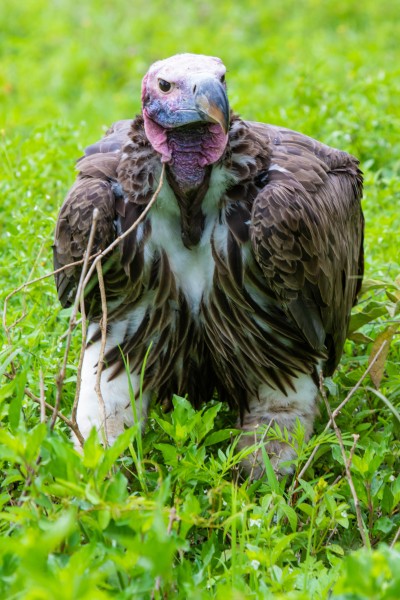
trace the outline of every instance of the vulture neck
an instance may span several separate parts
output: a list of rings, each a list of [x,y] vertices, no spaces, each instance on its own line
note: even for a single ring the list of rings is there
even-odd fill
[[[184,153],[173,153],[172,158],[173,162],[168,166],[168,170],[175,182],[177,189],[181,195],[191,195],[202,186],[207,173],[210,167],[202,167],[194,163],[192,156]]]
[[[202,209],[202,202],[209,188],[212,166],[209,162],[209,149],[212,144],[212,135],[207,124],[197,124],[170,130],[167,134],[168,147],[171,154],[171,160],[168,164],[167,175],[168,182],[173,190],[179,206],[181,217],[181,235],[183,244],[189,248],[198,244],[201,238],[204,227],[204,215]]]
[[[171,156],[171,160],[169,164],[169,169],[178,187],[182,194],[191,194],[202,186],[207,173],[210,162],[208,159],[208,149],[212,141],[207,124],[196,124],[169,130],[167,133],[167,143]]]
[[[196,177],[194,177],[192,168],[190,175],[190,186],[189,183],[189,178],[182,179],[187,173],[183,166],[175,170],[171,164],[167,170],[167,180],[175,195],[180,210],[181,230],[181,236],[183,244],[188,248],[195,246],[200,242],[204,227],[205,216],[202,210],[202,202],[208,190],[211,174],[212,166],[207,166],[203,168],[195,171]]]

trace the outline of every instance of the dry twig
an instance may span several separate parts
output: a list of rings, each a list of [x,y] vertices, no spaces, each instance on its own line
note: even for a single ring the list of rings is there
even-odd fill
[[[24,315],[23,315],[10,325],[7,325],[7,319],[8,303],[11,298],[20,292],[33,285],[45,279],[47,279],[69,268],[83,264],[85,259],[82,259],[63,266],[44,275],[28,281],[11,291],[6,297],[4,301],[3,311],[2,318],[3,327],[6,334],[7,339],[10,346],[11,342],[9,335],[10,330],[24,318]],[[99,254],[98,252],[90,256],[90,260],[95,259]]]
[[[360,435],[358,434],[353,434],[353,443],[352,447],[350,451],[349,457],[347,462],[347,466],[350,467],[358,441],[360,437]]]
[[[104,441],[106,446],[108,445],[108,441],[105,404],[101,389],[101,376],[104,365],[104,358],[107,336],[107,305],[105,288],[101,262],[100,260],[96,266],[100,292],[101,297],[102,315],[100,322],[101,338],[101,342],[97,367],[95,389],[98,399],[101,411],[104,431]]]
[[[340,405],[335,409],[330,417],[328,422],[325,427],[322,433],[324,433],[330,428],[333,423],[333,421],[359,388],[380,355],[384,347],[387,342],[384,341],[373,359],[366,370],[360,378],[356,385],[351,389],[349,393]],[[299,474],[296,479],[296,482],[303,477],[313,460],[321,444],[317,444],[313,450],[309,458]]]
[[[40,394],[39,398],[40,402],[40,419],[41,423],[46,422],[46,413],[45,398],[44,381],[42,369],[39,370],[40,390]]]
[[[61,368],[56,378],[57,391],[53,417],[51,421],[50,428],[53,429],[61,402],[62,389],[66,373],[67,362],[71,343],[73,330],[76,324],[76,317],[81,299],[85,287],[84,282],[85,276],[87,272],[90,258],[90,254],[93,246],[99,211],[95,208],[93,212],[93,218],[87,247],[85,255],[76,295],[69,322],[67,338],[65,351]]]
[[[349,458],[347,458],[342,436],[339,428],[336,423],[334,415],[331,411],[321,379],[320,388],[321,394],[325,404],[337,438],[341,452],[348,482],[353,498],[358,526],[363,543],[367,548],[371,547],[370,542],[362,516],[359,500],[356,492],[350,469],[351,459],[354,452],[350,452]]]
[[[60,342],[67,338],[68,334],[68,331],[67,331],[59,337],[59,340]],[[80,325],[82,320],[82,317],[76,320],[76,326]],[[91,258],[92,260],[93,256],[93,254]],[[81,308],[80,309],[81,311]]]
[[[71,418],[72,422],[77,423],[77,411],[80,394],[82,378],[82,372],[84,356],[86,347],[87,329],[87,325],[86,312],[83,294],[80,302],[81,322],[82,340],[78,364],[76,382],[76,386],[74,400],[71,414]]]
[[[83,438],[79,430],[70,419],[67,418],[64,414],[57,410],[57,418],[63,421],[68,428],[75,434],[80,443],[83,443]],[[29,388],[25,387],[24,390],[24,394],[37,404],[41,405],[42,403],[41,399],[34,395]],[[50,413],[54,413],[54,406],[44,401],[44,406],[46,410]],[[3,374],[7,379],[12,380],[15,378],[15,374],[5,373]]]
[[[395,545],[400,537],[400,527],[399,527],[394,537],[390,546],[391,549],[394,548]]]

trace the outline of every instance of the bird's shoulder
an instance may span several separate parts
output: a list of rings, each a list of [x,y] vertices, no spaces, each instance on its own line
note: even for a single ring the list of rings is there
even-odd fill
[[[255,141],[253,153],[257,153],[259,146],[263,147],[265,152],[269,157],[271,171],[286,172],[292,175],[307,188],[320,180],[324,181],[327,175],[331,173],[338,174],[342,173],[346,175],[355,177],[361,185],[362,179],[358,159],[346,152],[330,146],[303,133],[280,126],[251,121],[243,121],[244,126],[248,128],[249,147],[252,145],[251,139]]]
[[[102,139],[86,148],[85,153],[76,163],[77,179],[69,191],[61,208],[56,225],[53,252],[55,270],[63,269],[56,276],[56,283],[59,297],[63,306],[68,306],[75,291],[80,274],[80,265],[73,264],[82,259],[86,250],[93,220],[94,209],[98,210],[98,216],[92,251],[93,254],[106,248],[116,238],[115,221],[117,213],[123,211],[122,189],[118,181],[118,169],[124,148],[129,141],[130,132],[133,125],[132,119],[115,122],[107,131]]]
[[[362,174],[359,168],[359,161],[348,153],[329,146],[299,132],[273,125],[243,120],[236,118],[233,122],[230,144],[231,149],[230,168],[235,180],[227,192],[230,207],[239,204],[246,207],[254,215],[257,205],[268,213],[275,210],[289,227],[291,221],[290,214],[303,215],[306,220],[313,219],[313,214],[318,213],[322,223],[328,225],[327,220],[335,213],[343,219],[361,211],[360,204],[362,193]]]

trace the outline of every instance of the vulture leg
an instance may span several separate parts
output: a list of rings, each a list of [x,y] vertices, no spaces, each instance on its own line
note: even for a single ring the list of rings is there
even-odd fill
[[[105,412],[105,428],[104,425],[103,410],[95,388],[96,382],[97,365],[99,358],[101,341],[89,342],[85,352],[82,370],[82,379],[77,412],[77,423],[83,438],[86,439],[94,426],[98,431],[107,433],[107,441],[110,446],[123,431],[125,427],[133,426],[135,420],[134,411],[138,419],[145,425],[150,398],[150,392],[143,392],[141,400],[139,399],[140,375],[130,374],[124,369],[115,376],[110,379],[115,366],[104,367],[101,376],[101,389]],[[106,351],[115,345],[115,340],[122,333],[121,329],[127,326],[125,321],[111,326],[107,338]],[[89,341],[98,330],[98,324],[90,324],[88,337]],[[74,439],[75,447],[80,451],[80,445],[77,439]],[[137,409],[132,410],[134,401]]]
[[[249,411],[244,416],[240,429],[248,435],[243,435],[239,441],[239,448],[243,448],[265,440],[265,444],[273,469],[280,475],[291,473],[292,469],[286,462],[296,457],[296,450],[291,440],[291,433],[295,430],[298,420],[304,428],[305,440],[309,439],[313,430],[313,424],[317,411],[318,390],[313,377],[309,374],[300,374],[297,378],[291,379],[294,389],[285,394],[265,384],[261,384],[258,389],[258,397],[251,397],[249,403]],[[254,479],[260,479],[265,473],[265,467],[261,451],[260,450],[248,456],[242,464],[246,475]],[[275,425],[279,427],[284,437],[286,429],[289,436],[289,444],[281,440],[274,439],[273,429]],[[254,432],[252,436],[248,434]]]

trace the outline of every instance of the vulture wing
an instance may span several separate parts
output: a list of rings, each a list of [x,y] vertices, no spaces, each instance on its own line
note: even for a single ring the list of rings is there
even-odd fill
[[[121,149],[128,139],[128,133],[132,122],[128,120],[115,123],[108,131],[101,141],[87,148],[84,157],[77,162],[79,174],[76,182],[70,191],[61,209],[57,223],[53,251],[55,270],[82,259],[87,247],[93,216],[93,211],[96,207],[100,213],[97,224],[92,254],[104,249],[116,238],[115,222],[119,203],[122,199],[117,182],[117,169],[120,159]],[[59,299],[63,307],[69,307],[74,299],[82,265],[68,267],[56,275],[56,283]],[[90,298],[91,314],[98,312],[95,308],[97,294]]]
[[[355,304],[363,272],[363,217],[360,205],[362,190],[362,176],[355,158],[293,131],[252,122],[251,127],[270,138],[272,152],[268,181],[256,198],[253,205],[250,228],[251,241],[256,258],[268,283],[291,321],[295,323],[313,349],[321,350],[326,346],[328,354],[325,370],[330,375],[339,361],[347,332],[351,307]]]

